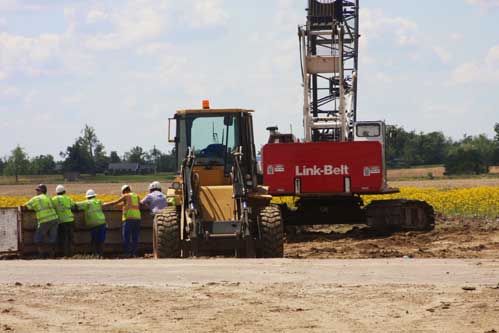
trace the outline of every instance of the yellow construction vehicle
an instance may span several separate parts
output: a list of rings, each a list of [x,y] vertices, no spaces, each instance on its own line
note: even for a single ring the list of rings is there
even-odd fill
[[[208,101],[203,101],[203,109],[185,110],[177,111],[174,118],[170,119],[170,125],[175,125],[176,131],[174,138],[169,132],[169,140],[175,143],[175,148],[179,173],[168,194],[175,197],[175,205],[168,207],[155,217],[153,228],[153,250],[156,258],[173,258],[190,255],[194,256],[209,255],[220,253],[233,253],[239,257],[283,257],[283,227],[279,207],[270,203],[272,197],[268,194],[267,189],[258,185],[256,153],[253,135],[252,110],[236,109],[210,109]]]

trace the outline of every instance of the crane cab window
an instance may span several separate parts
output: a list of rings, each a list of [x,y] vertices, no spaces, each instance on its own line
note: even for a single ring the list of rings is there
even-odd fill
[[[379,137],[381,134],[381,128],[380,124],[360,124],[356,126],[356,136],[359,137]]]

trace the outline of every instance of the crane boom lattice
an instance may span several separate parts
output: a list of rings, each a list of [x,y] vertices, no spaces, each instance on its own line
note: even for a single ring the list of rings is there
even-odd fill
[[[306,142],[331,141],[347,141],[352,139],[353,124],[356,120],[357,94],[358,51],[359,29],[359,11],[358,0],[308,0],[307,24],[299,27],[299,32],[304,90],[304,125]]]

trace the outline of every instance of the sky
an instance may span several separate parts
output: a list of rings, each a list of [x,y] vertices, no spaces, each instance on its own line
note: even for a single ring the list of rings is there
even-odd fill
[[[255,137],[258,145],[265,143],[267,136],[266,126],[277,125],[285,132],[292,126],[294,134],[302,136],[302,93],[297,32],[297,25],[305,23],[306,0],[54,0],[0,0],[0,156],[7,156],[16,145],[23,147],[30,155],[51,154],[56,157],[79,136],[85,124],[91,125],[108,152],[115,150],[122,154],[138,144],[148,150],[154,146],[163,151],[171,150],[167,136],[168,120],[177,109],[200,108],[202,99],[209,99],[213,108],[230,107],[254,109]],[[436,1],[362,0],[360,20],[361,45],[360,50],[358,119],[363,120],[381,120],[420,132],[440,131],[454,139],[484,133],[492,137],[494,124],[499,121],[499,0],[442,0]]]

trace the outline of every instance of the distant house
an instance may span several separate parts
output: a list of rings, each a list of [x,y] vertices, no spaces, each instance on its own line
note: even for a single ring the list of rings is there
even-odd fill
[[[78,181],[80,177],[80,172],[64,172],[63,176],[65,181],[69,181],[70,182],[74,181]]]
[[[145,174],[154,173],[155,169],[154,166],[148,165],[142,165],[139,163],[110,163],[107,170],[107,174],[117,175],[130,174]]]

